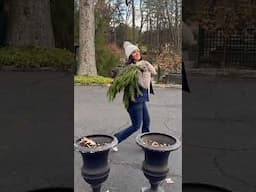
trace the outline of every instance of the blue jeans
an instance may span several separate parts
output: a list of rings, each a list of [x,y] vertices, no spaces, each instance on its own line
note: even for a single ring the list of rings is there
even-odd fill
[[[150,120],[150,119],[146,104],[145,102],[140,102],[138,103],[133,103],[129,105],[128,111],[132,124],[132,125],[127,128],[120,131],[114,135],[118,140],[119,144],[121,142],[138,130],[140,129],[142,123],[142,133],[147,132],[149,132]]]

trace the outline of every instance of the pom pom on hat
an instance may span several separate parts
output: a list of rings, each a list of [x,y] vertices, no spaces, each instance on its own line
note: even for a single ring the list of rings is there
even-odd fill
[[[126,57],[129,58],[129,57],[132,53],[133,51],[138,50],[139,50],[139,48],[128,41],[124,41],[123,45],[123,49],[124,47]]]

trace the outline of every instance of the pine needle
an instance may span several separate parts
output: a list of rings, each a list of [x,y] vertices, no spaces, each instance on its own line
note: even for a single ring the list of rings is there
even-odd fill
[[[107,92],[107,97],[109,101],[113,101],[116,98],[117,94],[124,90],[123,101],[124,104],[126,108],[128,108],[130,101],[135,101],[135,95],[137,94],[141,96],[143,94],[142,93],[139,87],[137,78],[138,76],[139,71],[140,72],[137,66],[133,65],[129,66],[120,74],[120,75],[115,78],[112,84],[109,88]]]

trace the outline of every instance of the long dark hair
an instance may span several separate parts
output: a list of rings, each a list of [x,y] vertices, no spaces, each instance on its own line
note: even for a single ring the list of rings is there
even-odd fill
[[[133,57],[134,56],[130,55],[126,63],[126,65],[135,64],[136,62]],[[142,55],[140,59],[139,61],[143,60],[142,59]]]

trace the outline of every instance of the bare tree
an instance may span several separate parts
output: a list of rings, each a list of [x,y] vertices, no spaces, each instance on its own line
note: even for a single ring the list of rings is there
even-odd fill
[[[79,9],[80,17],[79,15],[80,20],[79,43],[79,59],[78,74],[81,75],[97,75],[96,63],[95,54],[95,41],[94,43],[95,35],[95,28],[94,7],[94,1],[90,0],[81,0],[79,1],[79,5],[80,11]]]
[[[147,44],[152,52],[161,52],[162,48],[166,46],[176,50],[176,51],[180,52],[181,46],[181,0],[161,0],[161,4],[159,0],[143,0],[143,7],[140,8],[143,21],[146,25],[147,31],[143,33],[146,37],[143,38],[143,42]]]

